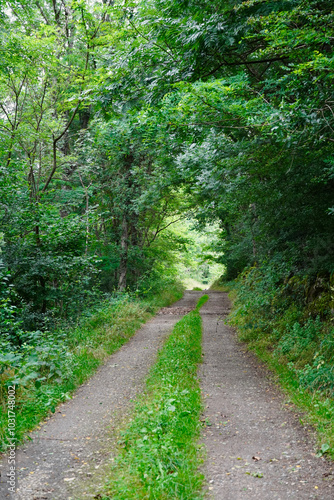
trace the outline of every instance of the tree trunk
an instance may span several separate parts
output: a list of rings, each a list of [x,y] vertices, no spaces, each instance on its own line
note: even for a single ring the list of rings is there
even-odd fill
[[[250,226],[252,238],[253,255],[254,263],[256,262],[257,253],[257,249],[255,235],[254,228],[257,222],[256,205],[257,204],[253,203],[250,205],[251,211],[251,222]]]
[[[42,301],[41,314],[45,314],[47,309],[46,290],[46,281],[44,277],[45,276],[39,275],[38,279],[42,290]],[[36,224],[35,229],[37,247],[41,246],[40,234],[39,230],[39,226],[40,225]]]
[[[123,215],[122,225],[121,244],[121,254],[119,274],[118,289],[120,291],[124,291],[126,287],[127,273],[128,251],[128,223],[127,218],[125,212]]]

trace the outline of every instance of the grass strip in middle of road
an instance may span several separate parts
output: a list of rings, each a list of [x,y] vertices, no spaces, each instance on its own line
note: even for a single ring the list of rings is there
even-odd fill
[[[147,381],[147,391],[138,403],[132,420],[122,434],[121,450],[105,486],[104,493],[98,497],[105,500],[112,498],[120,500],[143,499],[200,499],[203,476],[199,471],[201,459],[198,447],[198,440],[200,433],[200,418],[202,407],[200,388],[197,376],[197,368],[201,360],[202,321],[199,312],[200,307],[209,299],[205,294],[199,299],[196,309],[182,318],[175,326],[159,355],[157,362],[151,369]]]

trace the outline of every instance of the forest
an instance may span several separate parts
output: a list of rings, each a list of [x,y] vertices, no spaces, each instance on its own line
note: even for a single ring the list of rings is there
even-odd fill
[[[0,4],[0,381],[2,401],[8,384],[17,384],[20,394],[22,434],[69,394],[75,384],[83,382],[82,365],[95,367],[102,361],[88,350],[101,339],[101,330],[89,341],[89,333],[115,305],[124,323],[129,310],[136,310],[142,319],[173,299],[165,297],[161,303],[162,293],[180,297],[179,264],[189,266],[193,233],[205,235],[197,263],[207,283],[209,268],[220,264],[225,270],[214,286],[229,287],[235,300],[231,321],[254,348],[268,350],[292,371],[300,386],[332,400],[334,388],[334,199],[334,14],[331,0],[4,0]],[[88,349],[72,354],[78,342]],[[214,228],[215,237],[205,237]],[[128,328],[138,327],[138,318]]]

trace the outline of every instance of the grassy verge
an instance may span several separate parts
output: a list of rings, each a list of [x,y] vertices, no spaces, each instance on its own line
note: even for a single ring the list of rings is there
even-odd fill
[[[16,405],[15,409],[16,421],[15,437],[18,442],[22,441],[27,433],[34,428],[49,414],[54,412],[57,404],[70,398],[73,391],[93,374],[106,358],[130,339],[139,327],[153,315],[159,307],[166,306],[181,298],[183,291],[178,284],[170,287],[161,294],[142,300],[124,295],[104,302],[98,310],[92,311],[75,327],[61,332],[44,333],[38,332],[19,353],[11,353],[1,357],[0,364],[2,371],[0,378],[0,419],[1,451],[5,451],[7,439],[7,387],[16,384]]]
[[[303,416],[299,417],[301,425],[310,424],[316,429],[318,444],[318,448],[317,452],[318,456],[326,454],[330,458],[334,459],[334,400],[317,392],[311,392],[303,388],[300,384],[295,372],[286,365],[278,361],[272,353],[264,346],[252,344],[251,347],[262,361],[263,360],[276,375],[278,381],[285,391],[288,396],[287,403],[291,402],[303,412]]]
[[[315,428],[317,437],[318,455],[326,455],[334,460],[334,399],[331,391],[327,387],[321,388],[321,371],[323,367],[330,370],[330,364],[325,364],[320,356],[322,345],[330,340],[330,333],[323,335],[321,331],[315,330],[314,339],[310,338],[311,327],[316,321],[309,320],[301,328],[288,308],[273,318],[267,314],[265,305],[253,304],[251,292],[242,290],[240,295],[234,285],[226,285],[230,290],[230,297],[233,303],[233,308],[228,322],[237,328],[239,340],[248,343],[248,348],[253,351],[269,368],[273,372],[276,379],[287,395],[288,403],[292,403],[303,412],[300,421],[302,425],[311,425]],[[263,300],[260,294],[258,300]],[[318,358],[318,362],[314,363],[314,360]]]
[[[205,295],[199,301],[195,310],[188,314],[177,323],[159,355],[158,360],[151,370],[147,380],[147,391],[138,403],[132,420],[122,434],[121,449],[104,490],[99,497],[104,500],[159,499],[200,499],[203,476],[198,471],[200,460],[197,441],[200,433],[200,416],[202,408],[199,384],[197,378],[197,367],[201,360],[201,347],[202,327],[199,309],[209,298]]]
[[[211,284],[209,289],[213,291],[228,292],[229,290],[228,286],[225,285],[227,284],[223,282],[221,278],[218,278]]]

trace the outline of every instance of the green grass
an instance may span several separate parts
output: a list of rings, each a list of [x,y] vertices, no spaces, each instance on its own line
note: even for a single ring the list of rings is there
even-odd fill
[[[174,499],[193,500],[202,498],[203,475],[198,471],[201,460],[201,452],[198,445],[198,440],[200,433],[200,417],[202,409],[201,396],[197,375],[197,368],[201,360],[202,324],[199,309],[209,298],[205,295],[199,299],[196,309],[185,316],[175,326],[159,355],[156,363],[151,369],[147,381],[147,390],[137,404],[133,417],[122,434],[119,454],[104,488],[99,497],[104,500],[159,499]]]
[[[195,289],[204,290],[208,286],[195,279],[188,277],[186,277],[183,279],[183,283],[185,287],[187,290],[191,290]]]
[[[227,284],[222,279],[222,277],[221,277],[217,279],[210,285],[209,289],[213,291],[228,292],[229,290],[229,288]]]
[[[25,377],[21,378],[22,382],[17,385],[16,394],[16,438],[18,443],[23,441],[28,432],[36,427],[44,419],[53,412],[58,404],[70,398],[73,391],[93,374],[106,358],[118,349],[132,337],[138,328],[154,314],[159,307],[166,306],[181,298],[183,293],[182,288],[176,284],[161,294],[144,299],[135,299],[125,295],[102,303],[100,308],[81,320],[77,327],[69,329],[64,332],[55,332],[38,340],[35,344],[27,347],[27,355],[21,359],[25,364],[19,367],[8,366],[0,376],[0,424],[1,446],[0,451],[6,451],[7,431],[7,386],[20,375]],[[50,377],[50,366],[53,367],[54,376]],[[35,377],[30,380],[28,375],[35,372]],[[43,360],[47,359],[47,366],[43,366]],[[36,380],[36,371],[39,376]]]

